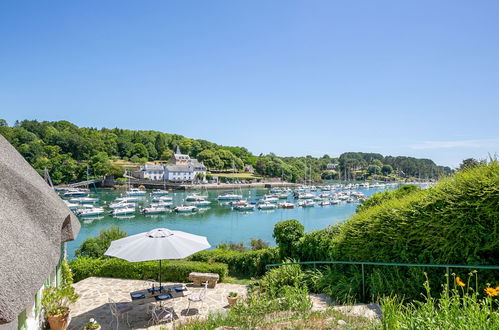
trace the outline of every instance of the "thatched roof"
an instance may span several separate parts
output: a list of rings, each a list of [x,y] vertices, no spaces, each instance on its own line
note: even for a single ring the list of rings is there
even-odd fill
[[[79,231],[80,225],[78,220],[54,191],[53,191],[42,178],[6,140],[0,134],[0,324],[10,322],[16,319],[19,313],[23,311],[29,303],[33,301],[34,296],[53,272],[60,259],[61,243],[74,239]]]

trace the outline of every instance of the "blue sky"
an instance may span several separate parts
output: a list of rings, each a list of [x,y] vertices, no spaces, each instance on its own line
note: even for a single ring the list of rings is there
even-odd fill
[[[89,1],[4,1],[0,2],[0,117],[12,123],[17,119],[68,120],[82,126],[159,130],[212,141],[220,144],[245,146],[255,154],[273,152],[279,155],[337,155],[346,151],[360,151],[430,158],[443,165],[457,166],[462,159],[469,157],[484,158],[499,151],[499,1],[267,1]]]

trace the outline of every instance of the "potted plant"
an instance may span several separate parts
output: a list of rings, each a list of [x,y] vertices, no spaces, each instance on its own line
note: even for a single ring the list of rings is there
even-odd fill
[[[63,285],[59,287],[50,287],[45,289],[43,293],[42,303],[51,329],[56,330],[65,330],[69,324],[70,319],[69,314],[70,313],[69,306],[78,299],[78,294],[76,293],[71,285]]]
[[[234,306],[237,303],[238,295],[236,292],[229,292],[227,299],[230,307]]]
[[[88,323],[84,326],[84,330],[100,330],[101,328],[100,324],[95,320],[96,319],[91,318]]]

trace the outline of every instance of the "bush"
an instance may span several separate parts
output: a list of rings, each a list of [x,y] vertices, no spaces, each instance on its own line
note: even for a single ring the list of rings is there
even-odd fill
[[[419,191],[422,189],[418,186],[414,185],[403,185],[395,189],[390,191],[378,192],[373,195],[367,199],[362,201],[360,205],[357,207],[357,211],[359,212],[380,204],[385,201],[399,198],[403,197],[417,191]]]
[[[286,265],[274,268],[269,271],[257,282],[260,293],[264,293],[270,297],[275,298],[283,296],[286,290],[290,288],[305,290],[308,290],[305,281],[305,275],[301,268],[301,266],[297,264],[292,264],[290,265]]]
[[[108,229],[102,230],[97,237],[91,237],[86,239],[75,252],[76,257],[84,256],[93,258],[104,257],[105,252],[109,247],[112,241],[123,238],[127,236],[126,232],[122,231],[119,227],[113,226]]]
[[[440,181],[436,186],[426,190],[413,191],[402,197],[383,200],[380,204],[365,208],[338,226],[305,235],[301,240],[298,249],[300,260],[331,260],[447,264],[490,265],[499,265],[499,223],[496,218],[499,213],[499,162],[492,161],[487,165],[459,172],[453,176]],[[420,298],[422,276],[425,269],[417,268],[367,266],[366,271],[366,297],[375,297],[395,292],[406,298]],[[335,266],[331,292],[344,296],[346,287],[340,289],[340,284],[352,283],[352,296],[361,297],[360,287],[356,278],[360,273],[359,267]],[[427,270],[431,283],[437,287],[444,270],[440,269]],[[497,273],[481,271],[480,282],[492,282],[499,278]]]
[[[296,256],[300,238],[304,235],[304,227],[298,220],[292,219],[288,220],[282,221],[276,224],[274,228],[273,235],[279,247],[280,252],[282,258],[289,257],[287,258],[292,258]]]
[[[92,276],[99,277],[107,277],[129,279],[158,279],[159,273],[159,261],[135,262],[130,262],[116,258],[99,258],[79,257],[71,261],[70,266],[73,272],[75,281],[79,281]],[[163,281],[180,282],[187,282],[189,273],[192,272],[217,273],[220,277],[220,281],[224,280],[228,273],[228,269],[227,265],[216,263],[197,262],[180,260],[163,260],[161,269]]]
[[[259,250],[243,252],[228,250],[222,250],[222,249],[203,251],[197,253],[189,257],[188,260],[195,261],[209,262],[211,263],[216,262],[228,264],[229,274],[232,276],[240,275],[255,276],[259,276],[265,273],[267,264],[276,263],[280,262],[279,252],[277,248],[268,248]]]

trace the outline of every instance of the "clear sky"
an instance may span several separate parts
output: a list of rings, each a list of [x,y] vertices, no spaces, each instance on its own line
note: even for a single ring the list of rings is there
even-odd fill
[[[159,130],[228,145],[245,146],[255,154],[273,152],[279,155],[337,155],[346,151],[379,152],[386,155],[407,155],[434,159],[440,165],[457,166],[462,159],[469,157],[484,158],[499,151],[499,1],[421,1],[370,1],[306,1],[276,0],[254,1],[183,1],[108,1],[96,0],[74,1],[21,1],[2,0],[0,4],[0,116],[11,124],[17,119],[68,120],[82,126]]]

